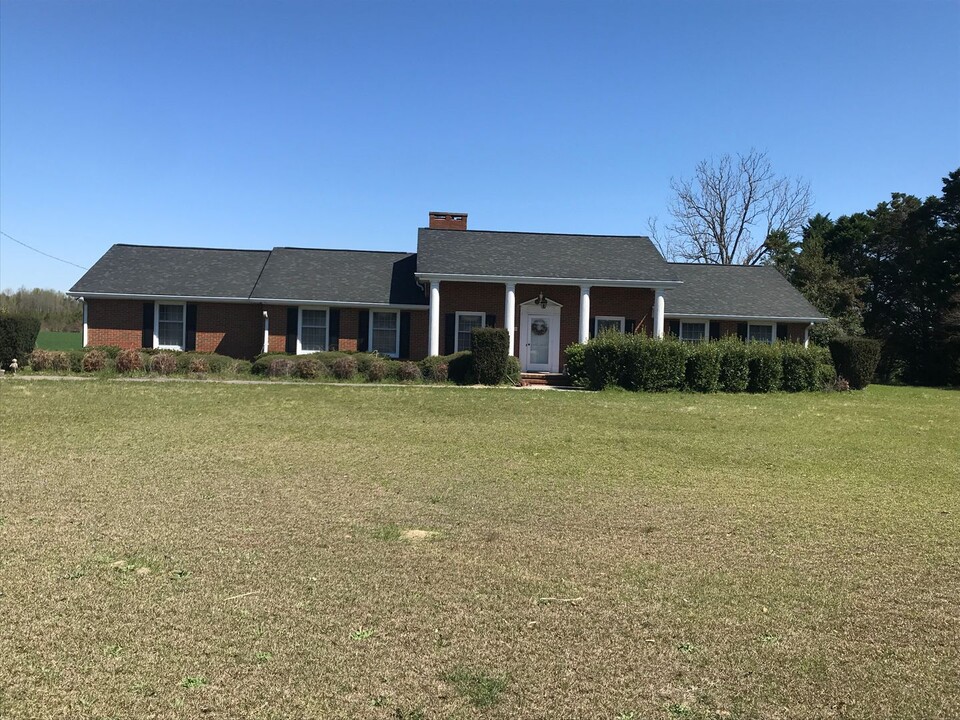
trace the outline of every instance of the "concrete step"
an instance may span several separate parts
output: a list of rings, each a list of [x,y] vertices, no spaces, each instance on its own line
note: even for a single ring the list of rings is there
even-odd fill
[[[565,386],[569,385],[569,381],[565,374],[555,373],[521,373],[521,383],[525,385],[538,385],[561,386]]]

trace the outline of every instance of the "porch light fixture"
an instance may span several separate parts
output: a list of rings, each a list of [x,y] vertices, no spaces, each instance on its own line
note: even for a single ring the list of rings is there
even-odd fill
[[[535,302],[540,305],[542,309],[546,309],[548,302],[544,296],[542,290]]]

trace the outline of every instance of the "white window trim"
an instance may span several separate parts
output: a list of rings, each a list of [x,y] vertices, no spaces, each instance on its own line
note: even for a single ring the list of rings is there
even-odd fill
[[[620,328],[619,332],[624,333],[625,331],[625,317],[619,316],[595,316],[594,321],[594,336],[599,335],[599,321],[615,321],[619,323]]]
[[[369,310],[368,347],[371,352],[375,352],[373,345],[373,336],[374,328],[373,313],[392,314],[396,315],[395,351],[392,353],[386,353],[385,355],[392,358],[399,358],[401,323],[401,311],[383,310]]]
[[[683,337],[683,328],[684,324],[697,325],[704,324],[704,336],[702,342],[710,342],[710,320],[703,318],[705,319],[696,319],[680,320],[680,330],[678,339],[682,342],[695,342],[691,340],[685,340]]]
[[[486,313],[475,311],[458,311],[455,313],[456,319],[455,323],[454,344],[454,352],[458,352],[462,349],[459,346],[459,334],[460,316],[475,316],[479,315],[481,318],[481,323],[480,327],[486,327]],[[464,350],[468,350],[471,348],[464,348]]]
[[[302,306],[298,308],[298,319],[297,336],[296,355],[311,354],[324,351],[329,348],[330,317],[329,308],[325,307],[307,306]],[[326,315],[325,325],[324,350],[306,350],[302,348],[302,314],[305,309],[313,311],[322,310]]]
[[[756,323],[748,322],[747,333],[747,342],[755,342],[751,336],[751,328],[755,326],[771,327],[771,338],[769,344],[773,344],[777,342],[777,322],[758,322]],[[765,342],[758,339],[756,342]]]
[[[184,351],[186,342],[186,324],[187,320],[186,311],[186,302],[179,302],[159,301],[155,301],[154,314],[153,348],[157,349],[168,350]],[[183,307],[183,313],[181,342],[179,346],[173,345],[160,345],[159,340],[159,307],[163,305],[167,306],[176,305]]]

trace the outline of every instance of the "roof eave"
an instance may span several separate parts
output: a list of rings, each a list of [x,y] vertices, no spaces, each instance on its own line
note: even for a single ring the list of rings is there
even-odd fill
[[[635,280],[600,278],[569,278],[526,276],[488,275],[446,273],[416,272],[415,277],[420,281],[445,281],[540,284],[578,286],[583,285],[615,287],[662,288],[675,287],[684,284],[679,280],[653,280],[641,279]]]

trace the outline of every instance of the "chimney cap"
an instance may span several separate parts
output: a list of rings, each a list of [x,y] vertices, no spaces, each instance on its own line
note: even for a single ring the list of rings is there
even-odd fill
[[[438,211],[429,211],[429,227],[432,229],[442,229],[463,230],[467,230],[467,213],[460,212]]]

